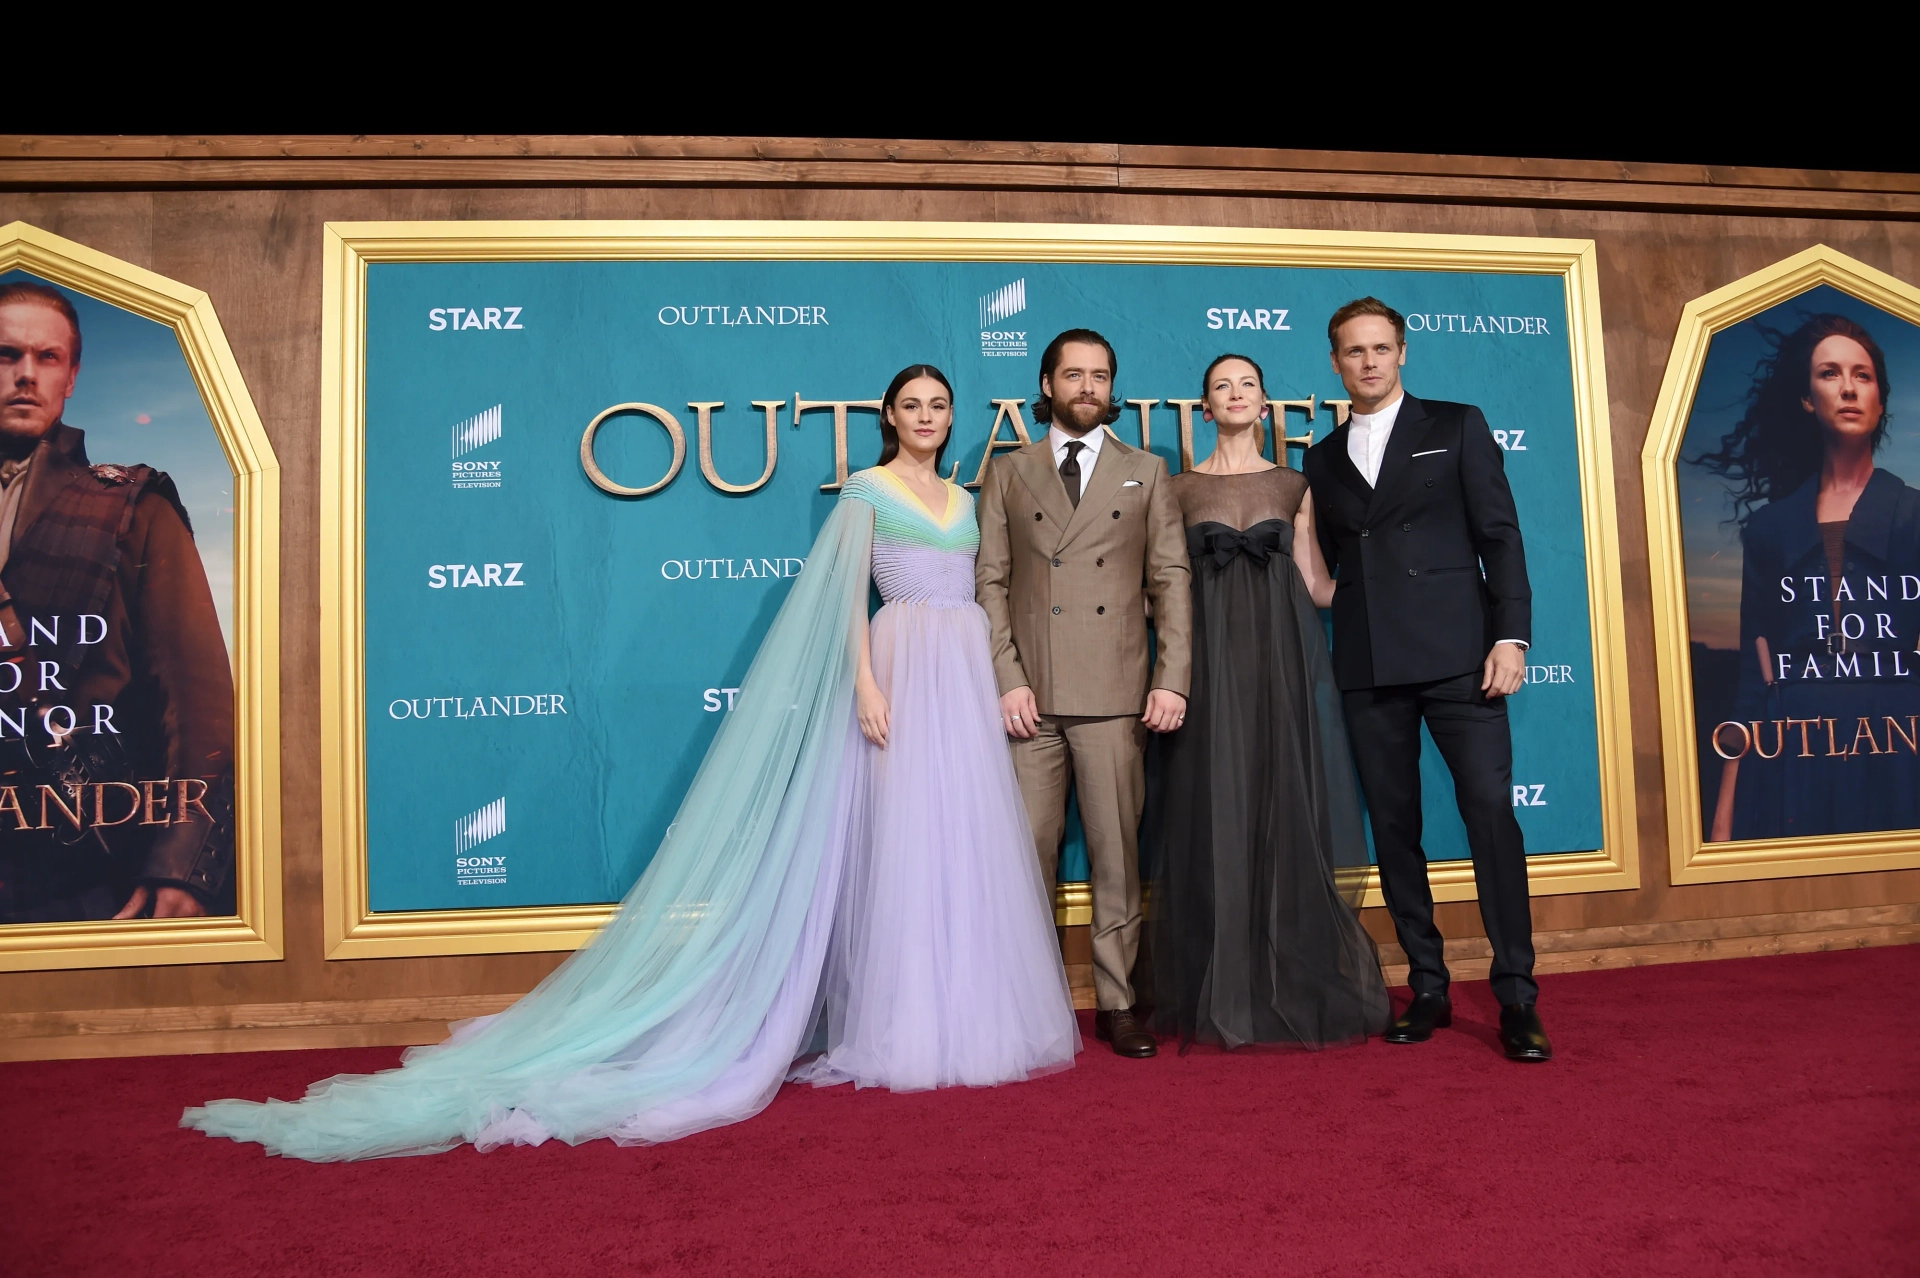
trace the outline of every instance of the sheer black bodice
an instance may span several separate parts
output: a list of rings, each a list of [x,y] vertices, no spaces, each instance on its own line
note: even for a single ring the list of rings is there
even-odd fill
[[[1322,624],[1292,557],[1295,518],[1308,484],[1296,471],[1278,468],[1249,475],[1215,476],[1189,471],[1172,480],[1186,523],[1194,593],[1194,671],[1186,722],[1160,741],[1158,784],[1147,833],[1154,874],[1153,941],[1156,1023],[1163,1031],[1231,1047],[1254,1041],[1318,1046],[1362,1039],[1385,1028],[1391,1010],[1374,947],[1339,888],[1336,868],[1365,869],[1366,855],[1360,808]],[[1360,875],[1343,876],[1357,896]]]

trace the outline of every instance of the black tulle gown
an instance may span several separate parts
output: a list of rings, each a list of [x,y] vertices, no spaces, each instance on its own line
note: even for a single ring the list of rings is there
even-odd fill
[[[1391,1010],[1375,947],[1354,913],[1366,856],[1360,806],[1322,623],[1292,557],[1293,523],[1307,485],[1299,472],[1280,468],[1248,475],[1214,476],[1189,471],[1173,480],[1186,523],[1194,593],[1194,669],[1186,721],[1162,739],[1147,836],[1153,883],[1151,918],[1156,1029],[1185,1039],[1235,1048],[1252,1042],[1318,1046],[1359,1041],[1386,1028]]]

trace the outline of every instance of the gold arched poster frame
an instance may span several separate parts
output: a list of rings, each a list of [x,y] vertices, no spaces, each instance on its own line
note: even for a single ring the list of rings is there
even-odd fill
[[[172,328],[234,475],[235,551],[234,651],[236,707],[236,845],[237,915],[224,917],[16,924],[0,927],[0,971],[267,960],[283,958],[280,841],[278,558],[279,466],[207,294],[20,221],[0,228],[0,271],[23,270]]]
[[[1684,308],[1642,455],[1661,712],[1671,882],[1679,884],[1920,868],[1920,831],[1908,830],[1804,838],[1706,842],[1701,827],[1689,618],[1677,472],[1679,454],[1714,335],[1820,285],[1828,285],[1911,323],[1920,324],[1920,289],[1823,245],[1817,245],[1689,302]]]

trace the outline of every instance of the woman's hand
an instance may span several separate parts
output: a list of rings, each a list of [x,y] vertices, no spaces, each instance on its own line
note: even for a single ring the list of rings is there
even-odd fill
[[[856,683],[856,705],[858,722],[864,736],[878,748],[887,748],[890,724],[890,709],[887,699],[873,680],[862,677]]]

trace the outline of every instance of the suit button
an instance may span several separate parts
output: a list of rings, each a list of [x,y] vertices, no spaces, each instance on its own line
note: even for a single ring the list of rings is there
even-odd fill
[[[1053,567],[1061,567],[1061,560],[1055,557],[1051,562]]]
[[[1370,530],[1366,529],[1362,529],[1359,535],[1364,538],[1369,536]]]
[[[1096,610],[1097,615],[1104,615],[1105,610],[1103,606],[1098,606]]]
[[[1121,516],[1121,512],[1117,510],[1112,512],[1112,519],[1118,520]]]
[[[1410,523],[1403,523],[1402,528],[1403,532],[1411,532],[1411,524]]]
[[[1060,606],[1054,606],[1052,609],[1052,613],[1055,615],[1059,615],[1062,610]]]
[[[1413,569],[1409,569],[1407,574],[1411,577],[1417,576],[1417,570]]]
[[[1036,512],[1034,516],[1035,521],[1038,522],[1043,519],[1043,514],[1040,512]]]
[[[1096,567],[1104,566],[1104,558],[1096,558]]]
[[[1425,481],[1425,486],[1430,488],[1434,486],[1435,481],[1430,478]]]

